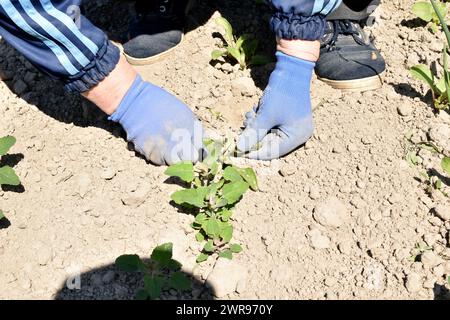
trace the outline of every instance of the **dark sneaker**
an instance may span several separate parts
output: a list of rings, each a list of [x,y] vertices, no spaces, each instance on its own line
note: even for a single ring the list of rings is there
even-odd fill
[[[385,69],[385,61],[373,44],[362,29],[361,25],[357,22],[346,20],[333,20],[327,22],[327,26],[325,34],[321,41],[321,55],[316,65],[315,72],[320,79],[334,88],[349,91],[366,91],[380,88],[382,85],[381,75]]]
[[[128,37],[129,41],[123,44],[123,51],[129,63],[136,65],[145,65],[156,61],[164,57],[178,46],[182,42],[184,35],[183,30],[186,15],[193,2],[192,0],[158,0],[154,1],[140,0],[136,4],[137,17],[130,26]]]

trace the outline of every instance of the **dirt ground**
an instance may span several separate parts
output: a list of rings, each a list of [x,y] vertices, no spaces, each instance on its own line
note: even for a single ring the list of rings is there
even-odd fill
[[[410,12],[413,0],[384,1],[375,14],[377,21],[370,29],[387,63],[383,89],[364,93],[344,93],[334,90],[317,80],[313,80],[312,91],[316,129],[314,137],[301,149],[280,160],[269,162],[239,160],[257,170],[261,191],[247,194],[237,207],[235,215],[235,237],[246,249],[223,271],[223,263],[196,266],[194,262],[199,246],[189,225],[194,218],[180,212],[169,203],[171,194],[178,186],[166,183],[165,168],[152,166],[128,147],[121,128],[111,123],[89,103],[74,95],[64,93],[61,85],[46,78],[4,42],[0,43],[0,136],[13,134],[19,142],[2,162],[14,165],[22,181],[22,187],[0,189],[0,205],[8,219],[0,224],[0,299],[131,299],[139,282],[139,278],[118,272],[113,265],[115,258],[127,252],[148,256],[153,247],[166,241],[174,242],[176,258],[184,264],[184,272],[193,275],[193,290],[182,296],[170,291],[164,293],[164,299],[188,298],[207,299],[216,296],[223,299],[419,299],[450,298],[447,278],[450,274],[450,202],[441,192],[427,193],[425,184],[419,180],[421,171],[441,173],[439,156],[426,150],[419,151],[419,166],[413,167],[404,159],[411,145],[404,136],[411,135],[415,143],[430,141],[450,151],[450,116],[447,112],[434,113],[425,87],[409,75],[409,67],[420,62],[428,65],[439,60],[443,37],[430,33]],[[230,20],[238,33],[254,33],[261,41],[261,48],[267,54],[273,54],[274,40],[267,27],[268,9],[254,1],[223,0],[213,1],[201,0],[189,17],[187,39],[172,56],[153,65],[138,68],[144,78],[168,89],[192,107],[206,127],[222,134],[231,131],[238,134],[245,113],[259,100],[274,63],[242,72],[229,65],[210,65],[210,53],[220,41],[213,34],[219,30],[213,19],[220,14]],[[88,17],[118,40],[132,14],[127,3],[110,0],[86,1]],[[449,193],[448,180],[443,177],[445,191]]]

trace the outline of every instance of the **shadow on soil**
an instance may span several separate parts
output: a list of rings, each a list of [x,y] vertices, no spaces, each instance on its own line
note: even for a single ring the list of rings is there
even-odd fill
[[[144,287],[143,277],[143,273],[126,273],[117,269],[114,264],[111,264],[68,278],[61,286],[54,298],[57,300],[132,300],[136,298],[136,294],[138,290]],[[191,281],[191,289],[183,292],[177,292],[173,289],[162,289],[161,300],[213,300],[212,292],[208,285],[193,278],[191,274],[185,273]]]
[[[442,285],[435,283],[433,290],[434,294],[434,299],[437,300],[446,300],[450,301],[450,290],[448,289],[443,285]]]
[[[407,19],[409,20],[404,19],[400,22],[401,26],[407,27],[412,29],[417,28],[422,28],[427,26],[427,22],[419,18],[414,18],[412,19]]]
[[[432,103],[431,99],[431,95],[429,93],[425,96],[424,96],[408,83],[392,83],[392,82],[388,84],[391,85],[394,89],[397,94],[410,98],[419,98],[424,102],[428,104]]]
[[[5,217],[1,219],[0,220],[0,230],[2,229],[6,229],[11,226],[11,222]]]

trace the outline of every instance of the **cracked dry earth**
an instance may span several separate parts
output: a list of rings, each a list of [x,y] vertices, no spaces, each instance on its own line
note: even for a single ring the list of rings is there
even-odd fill
[[[0,299],[132,299],[140,278],[119,272],[113,265],[115,258],[124,253],[136,253],[144,257],[157,245],[167,241],[174,242],[175,256],[193,280],[192,290],[180,296],[170,291],[164,292],[163,298],[229,299],[449,299],[449,287],[446,280],[450,274],[449,201],[441,192],[427,193],[425,184],[420,181],[420,172],[433,169],[442,174],[439,156],[423,149],[419,153],[417,166],[410,166],[405,157],[410,144],[404,136],[409,134],[415,143],[428,141],[450,151],[450,118],[448,112],[434,113],[425,87],[409,75],[409,67],[420,62],[430,65],[439,59],[443,35],[433,35],[409,13],[413,0],[384,1],[375,14],[377,21],[370,30],[387,62],[383,88],[374,92],[344,93],[334,90],[317,80],[313,80],[312,91],[316,129],[314,137],[302,148],[280,160],[269,162],[237,160],[256,169],[261,191],[247,194],[235,210],[235,240],[244,245],[244,251],[231,262],[223,261],[196,266],[194,262],[199,247],[189,226],[193,217],[180,212],[169,203],[171,193],[180,187],[165,182],[164,168],[152,166],[127,147],[123,132],[90,104],[76,96],[64,93],[61,85],[46,78],[4,42],[0,42],[0,136],[12,134],[19,141],[4,161],[14,165],[22,181],[23,188],[0,190],[0,205],[9,220],[0,226]],[[273,54],[274,42],[267,27],[268,9],[251,1],[202,0],[190,15],[186,41],[167,59],[150,66],[138,68],[145,78],[171,91],[193,108],[206,127],[222,134],[239,132],[244,113],[257,103],[274,63],[242,72],[229,64],[210,64],[210,53],[221,41],[213,36],[219,30],[213,18],[221,14],[231,21],[238,33],[249,32],[259,37],[266,54]],[[114,38],[124,30],[132,13],[129,2],[86,1],[87,15]],[[450,192],[444,182],[444,191]]]

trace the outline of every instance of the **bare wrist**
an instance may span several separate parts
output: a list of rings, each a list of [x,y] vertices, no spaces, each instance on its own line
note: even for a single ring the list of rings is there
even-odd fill
[[[277,50],[282,52],[285,54],[299,58],[305,60],[315,62],[319,59],[320,51],[320,41],[291,40],[277,38]]]
[[[119,105],[136,78],[137,72],[129,65],[124,56],[121,56],[117,65],[113,71],[104,79],[89,91],[82,93],[83,96],[95,104],[104,112],[109,115],[113,114]]]

